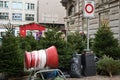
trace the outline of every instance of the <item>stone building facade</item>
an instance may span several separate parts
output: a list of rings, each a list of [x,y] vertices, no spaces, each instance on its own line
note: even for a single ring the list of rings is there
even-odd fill
[[[94,35],[100,26],[100,25],[103,21],[107,21],[109,26],[113,32],[114,33],[114,37],[119,39],[120,41],[120,0],[91,0],[89,1],[94,1],[95,5],[95,8],[94,17],[89,19],[89,35],[90,37],[94,37]],[[74,31],[84,32],[86,33],[87,28],[87,24],[86,20],[87,21],[85,17],[84,19],[83,12],[84,1],[86,0],[62,0],[61,2],[64,7],[65,7],[66,11],[66,17],[64,18],[66,22],[65,21],[66,25],[66,31],[67,29],[69,33],[69,31],[76,32]]]

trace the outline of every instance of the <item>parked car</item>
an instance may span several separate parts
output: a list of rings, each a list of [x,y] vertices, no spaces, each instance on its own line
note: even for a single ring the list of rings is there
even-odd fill
[[[58,69],[42,69],[44,70],[40,70],[34,73],[31,79],[32,80],[66,80],[66,78],[62,71]]]

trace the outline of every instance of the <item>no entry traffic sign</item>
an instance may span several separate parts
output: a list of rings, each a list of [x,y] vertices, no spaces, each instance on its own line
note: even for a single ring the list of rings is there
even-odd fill
[[[85,1],[84,4],[84,10],[83,8],[84,14],[83,12],[84,16],[85,17],[94,17],[94,1]]]
[[[90,14],[92,13],[94,9],[93,5],[89,4],[88,3],[85,7],[85,11]]]

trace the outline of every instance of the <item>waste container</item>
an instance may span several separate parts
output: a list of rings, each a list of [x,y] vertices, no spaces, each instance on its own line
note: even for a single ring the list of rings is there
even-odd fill
[[[96,75],[96,66],[94,56],[93,52],[92,54],[91,51],[84,51],[84,52],[81,56],[81,63],[83,67],[82,75],[87,76],[92,76]]]
[[[80,78],[81,76],[81,55],[79,54],[73,54],[73,56],[71,60],[71,65],[70,76],[73,78]]]

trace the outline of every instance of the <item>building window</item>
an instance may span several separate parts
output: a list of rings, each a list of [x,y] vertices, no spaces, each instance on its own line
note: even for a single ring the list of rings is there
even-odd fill
[[[25,16],[25,20],[28,21],[34,21],[34,14],[26,14]]]
[[[0,8],[8,8],[8,6],[9,2],[7,1],[0,1]]]
[[[30,30],[25,31],[27,32],[26,35],[28,36],[32,36],[32,31]]]
[[[9,13],[6,13],[0,12],[0,19],[7,20],[9,19]]]
[[[3,1],[0,1],[0,8],[3,8]]]
[[[12,2],[12,8],[15,9],[22,9],[22,2]]]
[[[75,11],[75,7],[73,5],[69,8],[68,12],[68,16],[73,15],[74,15]]]
[[[35,4],[31,3],[26,3],[26,10],[34,10],[35,8]]]
[[[109,25],[109,12],[105,11],[107,12],[104,12],[99,14],[99,18],[100,26],[102,26],[100,25],[104,23]]]
[[[13,13],[12,16],[12,20],[15,20],[22,21],[22,14],[20,13]]]
[[[1,32],[1,37],[2,37],[6,35],[6,32]]]

